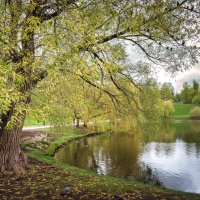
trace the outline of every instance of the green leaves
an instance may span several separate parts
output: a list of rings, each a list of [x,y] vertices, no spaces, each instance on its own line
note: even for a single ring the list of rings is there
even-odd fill
[[[151,90],[157,95],[157,91],[146,83],[151,79],[151,66],[140,63],[136,65],[128,64],[126,52],[126,41],[152,62],[164,67],[169,71],[174,72],[188,68],[192,64],[196,64],[199,53],[199,49],[192,44],[189,46],[190,41],[194,40],[198,37],[199,23],[198,15],[195,11],[200,7],[191,1],[186,1],[179,5],[173,2],[151,1],[119,1],[105,0],[103,1],[77,1],[75,5],[72,1],[55,3],[31,1],[30,3],[20,2],[12,5],[0,6],[0,12],[2,16],[0,20],[0,43],[2,48],[0,58],[0,92],[1,113],[6,113],[10,108],[12,103],[16,106],[15,112],[20,114],[28,112],[46,116],[55,111],[64,117],[69,118],[75,110],[82,119],[88,120],[97,115],[110,113],[110,117],[118,116],[120,112],[130,115],[137,112],[141,108],[147,108],[149,114],[154,102],[152,98],[148,103],[142,96],[141,87],[149,98]],[[28,109],[25,105],[32,94],[41,96],[40,101],[33,97],[33,106]],[[13,121],[17,121],[17,114],[13,117]],[[46,77],[45,82],[38,83]],[[160,100],[158,95],[157,99],[158,105]]]

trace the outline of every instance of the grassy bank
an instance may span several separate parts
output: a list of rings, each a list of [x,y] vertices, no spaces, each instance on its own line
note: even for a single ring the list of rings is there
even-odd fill
[[[190,115],[190,110],[195,107],[200,105],[190,104],[174,104],[175,112],[171,113],[170,112],[170,117],[173,118],[188,118]]]
[[[24,126],[38,126],[42,125],[40,126],[49,125],[49,123],[50,122],[44,121],[41,119],[36,119],[32,117],[28,116],[27,115],[24,123]]]
[[[43,150],[32,150],[26,153],[30,158],[30,163],[32,163],[32,167],[28,170],[21,180],[17,182],[7,180],[4,176],[0,177],[3,182],[3,196],[8,195],[10,199],[15,199],[14,196],[15,196],[21,199],[83,199],[97,199],[101,200],[112,199],[138,199],[144,200],[165,199],[195,199],[193,200],[200,199],[200,195],[171,191],[173,190],[167,190],[157,187],[139,183],[139,182],[105,176],[100,176],[90,171],[70,166],[62,163],[56,160],[51,156],[59,146],[63,145],[71,140],[90,135],[93,131],[86,131],[82,129],[76,129],[72,127],[66,127],[62,130],[55,129],[51,130],[47,130],[48,134],[48,140],[44,143],[48,144]],[[66,186],[70,186],[72,188],[72,192],[64,197],[63,198],[60,194]],[[108,125],[105,129],[106,130],[110,129]],[[11,185],[10,186],[9,191],[7,185]],[[1,188],[0,193],[1,195]]]
[[[200,199],[199,195],[177,192],[171,190],[167,190],[153,186],[143,184],[133,181],[106,176],[100,176],[90,171],[81,169],[64,164],[63,164],[56,160],[43,154],[44,153],[34,151],[27,154],[32,158],[34,158],[45,163],[41,165],[45,165],[49,166],[54,167],[54,174],[47,172],[43,175],[48,175],[55,184],[49,183],[45,185],[51,190],[53,189],[55,191],[54,196],[55,199],[60,199],[60,193],[64,187],[69,186],[72,188],[72,193],[67,196],[66,195],[66,199],[120,199],[117,197],[121,197],[121,199],[141,199],[145,200],[158,199]]]
[[[57,127],[49,129],[43,129],[39,132],[44,132],[47,136],[46,140],[39,141],[35,143],[22,143],[21,145],[22,149],[26,151],[28,149],[37,149],[41,150],[48,156],[53,156],[56,150],[62,146],[63,145],[68,143],[69,141],[77,139],[82,137],[86,137],[90,135],[94,135],[99,134],[110,131],[111,130],[111,126],[108,124],[106,124],[101,127],[92,127],[88,129],[84,129],[82,128],[78,129],[73,126],[60,127],[60,128]]]
[[[103,130],[98,131],[90,130],[79,129],[72,127],[65,127],[64,130],[57,131],[59,130],[54,129],[47,131],[50,133],[48,133],[50,137],[51,143],[50,141],[47,149],[45,149],[45,154],[49,156],[53,156],[56,150],[65,144],[67,144],[69,141],[77,139],[82,137],[93,136],[91,135],[101,134],[105,132],[110,130],[108,126]]]
[[[32,165],[20,179],[16,180],[9,174],[5,175],[0,174],[0,195],[1,199],[8,199],[6,200],[14,199],[19,200],[44,199],[59,199],[63,200],[64,199],[68,200],[72,199],[81,200],[118,200],[122,199],[139,200],[167,200],[172,199],[189,200],[195,200],[200,199],[199,195],[177,192],[147,185],[132,181],[105,176],[100,176],[92,172],[63,164],[55,160],[51,157],[46,156],[44,153],[37,151],[28,152],[30,158],[28,162]],[[71,187],[70,193],[64,196],[60,195],[65,187]]]

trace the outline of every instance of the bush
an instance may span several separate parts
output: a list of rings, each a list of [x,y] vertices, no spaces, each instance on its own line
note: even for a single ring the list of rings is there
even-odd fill
[[[200,107],[195,107],[191,109],[190,112],[190,116],[191,118],[200,119]]]
[[[163,111],[163,117],[165,118],[169,117],[169,114],[175,111],[173,104],[174,103],[170,100],[166,100],[168,101],[163,101],[162,107]]]
[[[192,99],[192,103],[195,104],[200,104],[200,94],[197,95],[193,97],[195,98]]]

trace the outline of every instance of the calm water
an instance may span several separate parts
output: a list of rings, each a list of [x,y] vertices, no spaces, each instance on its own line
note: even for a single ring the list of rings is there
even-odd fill
[[[65,163],[82,168],[90,169],[102,175],[108,175],[130,179],[135,179],[142,182],[160,185],[164,187],[189,192],[200,193],[200,121],[177,121],[172,121],[164,122],[160,130],[156,133],[141,134],[141,133],[134,134],[122,133],[114,133],[79,139],[70,143],[58,151],[55,156],[59,160]]]

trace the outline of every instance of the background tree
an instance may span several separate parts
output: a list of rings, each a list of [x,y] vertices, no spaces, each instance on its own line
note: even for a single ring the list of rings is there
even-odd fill
[[[200,93],[196,93],[198,94],[194,96],[192,100],[192,103],[195,104],[200,104]]]
[[[192,103],[196,103],[199,104],[200,102],[200,98],[199,83],[195,80],[193,80],[193,94]]]
[[[193,43],[187,41],[198,41],[199,19],[199,4],[192,1],[184,0],[180,2],[174,1],[169,2],[149,0],[148,1],[116,0],[99,0],[95,1],[91,0],[86,1],[78,0],[48,0],[33,0],[29,1],[15,0],[1,0],[0,9],[1,18],[0,19],[0,44],[1,48],[0,63],[0,108],[0,171],[12,170],[19,174],[24,168],[26,164],[26,157],[19,148],[20,138],[20,134],[33,91],[39,82],[47,77],[49,78],[55,74],[70,74],[82,80],[105,93],[110,98],[115,109],[118,110],[124,108],[123,101],[129,102],[140,110],[137,98],[133,95],[139,92],[137,77],[139,71],[132,67],[128,67],[122,63],[125,59],[125,48],[121,41],[127,41],[145,55],[149,60],[162,66],[168,71],[175,72],[182,69],[186,69],[197,62],[198,49]],[[133,93],[128,81],[138,90]],[[112,93],[112,87],[116,88],[115,93]]]
[[[197,81],[195,80],[193,80],[193,84],[191,85],[186,82],[183,84],[183,88],[180,94],[181,100],[184,103],[199,103],[200,101],[199,85]]]
[[[194,78],[193,83],[193,87],[194,93],[193,91],[193,96],[196,96],[199,91],[199,84]]]
[[[173,87],[171,83],[163,83],[160,90],[161,98],[166,101],[169,100],[173,100],[174,98],[174,91]]]
[[[176,93],[174,97],[174,102],[176,103],[181,102],[181,97],[179,93]]]
[[[189,84],[185,82],[183,85],[183,90],[181,92],[181,99],[183,103],[191,103],[192,101],[193,95],[192,97],[193,91],[193,90],[189,85]]]

